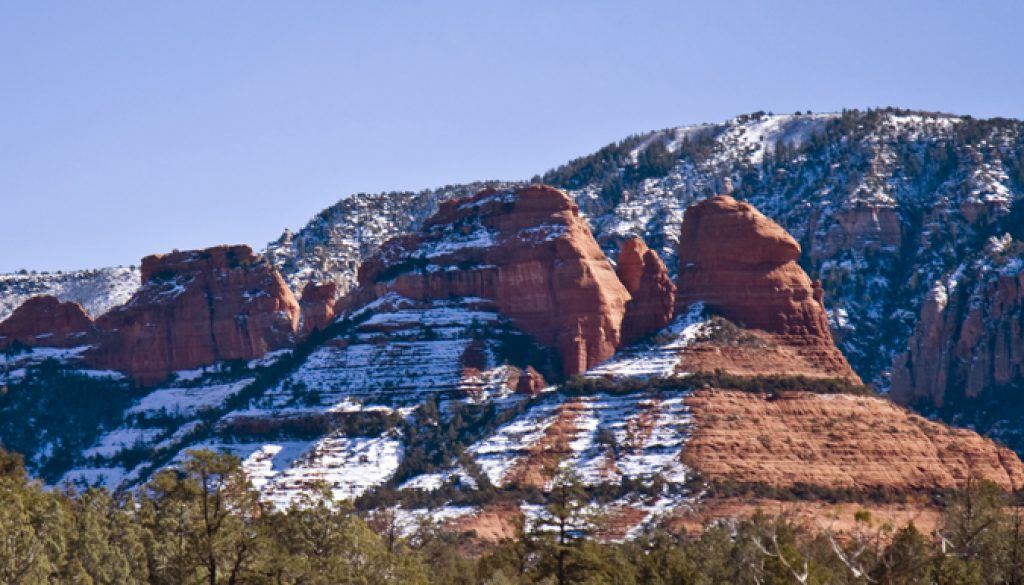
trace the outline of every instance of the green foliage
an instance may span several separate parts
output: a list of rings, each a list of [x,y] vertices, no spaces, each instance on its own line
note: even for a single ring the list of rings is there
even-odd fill
[[[313,439],[330,434],[337,434],[349,437],[377,437],[398,426],[402,421],[402,416],[397,412],[371,411],[357,412],[320,412],[272,418],[262,417],[234,417],[222,427],[221,435],[234,441],[241,442],[254,440],[289,439]]]
[[[778,344],[771,342],[760,336],[756,335],[724,318],[716,315],[710,318],[705,326],[701,328],[694,340],[696,342],[706,342],[721,345],[744,347],[765,348],[774,347]]]
[[[646,391],[694,390],[704,388],[735,390],[774,396],[786,391],[801,391],[822,394],[848,394],[864,396],[876,396],[875,391],[870,387],[835,378],[815,378],[803,376],[777,375],[745,376],[716,371],[712,372],[699,372],[687,375],[648,379],[574,376],[559,388],[561,392],[571,396],[590,395],[601,393],[620,395]]]
[[[92,445],[102,432],[118,425],[124,408],[142,394],[123,380],[90,377],[66,368],[54,359],[48,359],[37,365],[26,368],[24,376],[9,380],[0,393],[0,442],[5,448],[21,453],[38,454],[31,467],[49,481],[56,481],[71,464],[74,456]]]
[[[50,583],[133,584],[360,584],[442,585],[501,584],[676,584],[713,585],[727,583],[906,585],[1022,583],[1023,521],[995,485],[971,479],[963,490],[948,494],[944,518],[936,535],[923,535],[912,524],[893,532],[886,526],[875,527],[868,513],[857,514],[860,531],[840,538],[823,526],[807,526],[759,513],[748,519],[720,522],[692,535],[658,524],[627,542],[604,542],[600,528],[607,519],[595,514],[592,496],[571,473],[558,476],[536,521],[519,525],[514,537],[482,548],[428,520],[405,531],[394,509],[380,508],[361,518],[349,504],[332,501],[326,486],[312,486],[309,494],[288,509],[279,510],[260,500],[241,471],[237,457],[206,451],[192,452],[178,467],[156,473],[136,497],[114,497],[101,489],[77,493],[48,490],[25,475],[16,458],[0,449],[0,582],[15,585]]]
[[[875,390],[869,386],[853,383],[846,380],[834,378],[815,378],[803,376],[774,375],[752,376],[741,376],[718,372],[697,373],[685,378],[694,388],[708,387],[774,395],[787,391],[801,391],[822,394],[848,394],[862,396],[876,396]]]
[[[700,132],[684,138],[674,152],[669,150],[668,145],[672,138],[670,133],[662,131],[640,136],[632,136],[620,142],[607,145],[591,155],[573,160],[562,166],[547,172],[541,179],[546,184],[568,189],[575,189],[587,184],[596,184],[602,202],[610,207],[620,204],[624,191],[636,188],[642,180],[667,174],[681,158],[695,160],[708,156],[713,148],[715,136],[714,132]]]

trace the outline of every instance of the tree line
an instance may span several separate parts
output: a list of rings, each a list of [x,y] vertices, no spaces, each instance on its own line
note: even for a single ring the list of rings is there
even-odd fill
[[[717,522],[692,535],[668,523],[655,525],[620,543],[602,539],[602,522],[577,478],[562,474],[529,522],[519,521],[516,537],[485,545],[426,520],[403,523],[401,511],[386,509],[358,514],[348,503],[332,501],[325,488],[282,510],[266,502],[251,487],[238,459],[225,453],[194,451],[176,468],[161,470],[136,492],[113,495],[99,488],[79,492],[49,489],[27,475],[20,457],[0,449],[0,582],[7,584],[392,584],[650,584],[941,584],[1024,584],[1024,516],[994,484],[974,479],[948,498],[942,522],[934,534],[922,534],[912,523],[902,528],[874,522],[866,509],[856,512],[856,529],[835,535],[827,528],[810,529],[784,516],[772,517],[758,512],[749,519]]]

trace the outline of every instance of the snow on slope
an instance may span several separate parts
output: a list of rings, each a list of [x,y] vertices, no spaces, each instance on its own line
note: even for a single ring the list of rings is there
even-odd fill
[[[330,341],[314,351],[302,365],[258,400],[246,414],[318,411],[351,401],[395,407],[418,405],[428,394],[459,395],[465,381],[461,358],[473,344],[477,328],[492,330],[504,322],[489,304],[480,299],[418,303],[391,294],[359,311],[373,313],[352,334]],[[301,394],[307,390],[314,390],[312,394]],[[494,388],[480,388],[485,393]]]
[[[535,404],[471,448],[470,454],[494,485],[505,485],[510,468],[530,466],[530,455],[565,409],[572,409],[572,432],[558,464],[578,470],[588,484],[617,482],[624,477],[648,482],[658,477],[679,488],[689,475],[680,458],[691,424],[682,393],[638,393],[622,396],[603,395],[575,398],[549,390],[536,399],[512,394],[518,370],[497,362],[495,345],[486,337],[480,347],[479,328],[493,335],[508,325],[480,298],[422,303],[391,295],[364,309],[358,325],[315,350],[292,371],[239,409],[217,410],[254,381],[251,376],[225,381],[221,372],[182,372],[178,381],[153,390],[125,411],[126,424],[103,435],[65,479],[82,485],[97,481],[112,488],[126,488],[146,478],[154,469],[134,458],[141,451],[157,454],[167,462],[179,461],[192,448],[222,449],[237,455],[266,499],[284,507],[323,484],[337,498],[352,499],[391,479],[404,456],[406,437],[390,427],[377,434],[328,429],[320,436],[309,436],[307,423],[372,415],[408,417],[427,395],[439,396],[441,413],[451,401],[494,402],[499,411],[529,400]],[[654,344],[627,351],[590,373],[597,376],[644,377],[665,375],[672,369],[667,355],[688,341],[701,320],[697,309],[667,328]],[[403,489],[436,489],[456,475],[464,486],[475,485],[471,476],[457,466],[405,480]],[[473,345],[486,359],[482,369],[462,367],[464,355]],[[292,422],[299,435],[287,430]],[[663,359],[648,359],[660,351]]]
[[[353,195],[322,211],[297,233],[287,229],[279,239],[269,243],[264,254],[281,272],[294,291],[300,292],[305,283],[312,281],[333,281],[337,283],[342,294],[354,288],[359,264],[390,238],[416,231],[425,219],[437,211],[439,203],[452,198],[470,195],[490,185],[503,185],[498,182],[487,183],[477,182],[464,185],[450,186],[416,193],[404,192]]]
[[[79,302],[94,319],[112,308],[125,303],[140,286],[140,272],[134,268],[117,267],[56,273],[28,274],[0,274],[0,322],[4,319],[27,299],[33,296],[49,294],[63,301]]]
[[[602,247],[613,257],[623,236],[640,233],[674,271],[678,232],[686,205],[718,191],[724,178],[731,178],[738,192],[793,233],[803,245],[805,269],[822,279],[838,339],[856,367],[870,380],[884,382],[892,353],[903,349],[923,297],[934,282],[954,277],[957,266],[970,266],[971,242],[1008,227],[1000,223],[1021,193],[1014,169],[1024,135],[1015,125],[995,126],[980,138],[961,138],[963,119],[952,116],[883,112],[857,115],[742,116],[725,123],[678,128],[644,135],[632,145],[626,166],[608,172],[622,175],[660,141],[670,152],[682,154],[667,169],[607,191],[599,174],[565,187],[577,201]],[[468,377],[456,363],[473,342],[465,323],[475,320],[485,329],[492,328],[496,314],[481,307],[442,303],[428,307],[396,304],[381,308],[354,333],[331,340],[288,376],[238,411],[222,414],[221,423],[242,416],[272,418],[385,408],[408,409],[435,393],[480,400],[505,400],[515,372],[496,366]],[[572,433],[561,461],[585,471],[591,482],[606,472],[601,455],[609,436],[621,447],[634,420],[654,419],[650,450],[620,456],[625,475],[657,473],[681,478],[686,472],[673,466],[678,450],[685,448],[686,429],[673,427],[671,420],[687,421],[681,396],[638,396],[550,397],[473,447],[488,476],[500,482],[555,421],[559,407],[573,403]],[[356,195],[321,213],[301,231],[271,244],[266,252],[295,289],[310,279],[335,279],[345,289],[353,284],[359,263],[386,239],[416,228],[444,199],[476,191],[484,185],[475,184],[413,194]],[[200,444],[228,446],[242,456],[267,486],[279,486],[278,502],[301,490],[291,488],[322,470],[339,493],[353,493],[388,477],[390,465],[358,472],[359,481],[346,483],[344,469],[359,463],[357,454],[372,440],[381,453],[391,453],[385,443],[402,437],[337,437],[330,434],[307,440],[284,437],[228,442],[217,436],[199,442],[188,432],[198,419],[184,417],[177,431],[148,439],[162,450],[177,451]],[[664,338],[654,346],[630,348],[589,374],[598,376],[654,376],[674,372],[677,361]],[[435,487],[461,470],[452,468],[408,480],[407,486]],[[84,475],[126,473],[114,456],[79,470]],[[668,333],[685,344],[689,322]],[[462,245],[484,242],[484,234],[472,234]],[[420,319],[432,323],[428,330],[418,326]],[[302,457],[322,462],[307,466]]]
[[[558,468],[574,471],[585,484],[617,483],[624,477],[637,480],[652,480],[656,475],[671,483],[685,483],[688,473],[680,458],[693,422],[684,403],[685,392],[651,394],[639,392],[624,396],[600,395],[575,398],[556,396],[530,409],[470,449],[474,460],[493,485],[500,486],[517,483],[522,476],[518,470],[543,454],[556,453]],[[564,445],[548,444],[557,425],[557,434],[569,432]],[[559,424],[569,418],[569,425]]]
[[[486,401],[510,396],[519,371],[496,362],[496,343],[489,338],[510,327],[482,298],[419,303],[391,294],[352,314],[360,323],[316,349],[280,381],[259,392],[239,408],[224,408],[239,392],[251,392],[252,376],[225,380],[223,371],[178,372],[177,381],[154,389],[125,411],[125,425],[103,436],[65,480],[89,482],[103,475],[108,488],[128,487],[151,473],[147,460],[137,464],[131,457],[142,448],[171,461],[179,460],[189,448],[227,449],[243,459],[267,495],[282,506],[309,490],[314,481],[322,480],[340,497],[352,498],[392,476],[403,453],[401,436],[350,436],[331,430],[331,425],[354,416],[406,416],[429,395],[445,400]],[[466,369],[463,364],[467,352],[473,353],[477,367]],[[327,429],[322,436],[310,438],[308,428]]]

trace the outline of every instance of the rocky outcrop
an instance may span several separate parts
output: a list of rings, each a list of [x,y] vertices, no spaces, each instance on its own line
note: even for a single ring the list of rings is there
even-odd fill
[[[834,344],[822,300],[823,294],[819,282],[812,282],[796,261],[800,255],[800,246],[785,230],[750,205],[721,194],[696,204],[686,210],[680,236],[677,305],[676,312],[681,314],[696,303],[744,328],[767,333],[773,342],[792,348],[805,360],[824,373],[858,382],[858,378]]]
[[[335,307],[338,295],[338,285],[334,282],[319,283],[315,282],[309,282],[304,286],[300,300],[301,314],[301,324],[300,333],[302,337],[306,337],[313,331],[323,329],[332,322],[335,316]]]
[[[626,312],[622,327],[622,344],[628,344],[643,338],[651,333],[664,327],[670,323],[674,314],[676,288],[664,264],[655,251],[649,249],[641,238],[635,237],[624,240],[621,246],[617,260],[616,272],[632,299],[627,303]]]
[[[1018,259],[1012,264],[997,268],[986,262],[980,262],[971,267],[969,279],[964,273],[957,279],[936,282],[923,302],[918,323],[909,341],[907,350],[894,359],[891,395],[894,400],[906,404],[923,404],[939,407],[958,400],[978,398],[985,393],[1007,387],[1024,379],[1024,323],[1020,317],[1024,312],[1024,272]]]
[[[541,344],[558,349],[564,375],[577,374],[611,357],[621,342],[622,323],[630,297],[582,219],[575,204],[562,192],[546,186],[535,185],[511,190],[485,190],[473,196],[444,202],[419,234],[391,240],[360,268],[358,298],[365,302],[392,292],[416,300],[476,297],[492,300],[499,311]]]
[[[0,323],[0,349],[7,347],[16,342],[29,346],[70,347],[87,343],[90,336],[95,330],[93,322],[80,304],[73,302],[62,302],[54,296],[40,295],[29,299],[17,308],[7,319]]]
[[[116,308],[97,319],[98,341],[96,348],[86,355],[87,362],[94,366],[127,372],[137,383],[146,385],[163,381],[172,371],[194,368],[226,360],[248,360],[260,357],[269,351],[290,346],[294,341],[300,314],[299,304],[276,270],[247,246],[220,246],[212,248],[145,257],[142,263],[142,286],[125,305]]]
[[[812,244],[809,255],[812,262],[817,265],[828,259],[837,257],[845,250],[857,250],[862,253],[878,255],[886,250],[897,250],[902,242],[903,227],[895,205],[859,201],[832,213],[832,221],[827,230],[823,230]],[[808,226],[813,234],[815,226]]]
[[[548,385],[541,374],[531,366],[529,366],[522,370],[518,378],[516,388],[516,393],[532,396],[536,395]]]
[[[961,487],[971,475],[988,479],[1008,490],[1024,488],[1024,465],[1013,452],[972,431],[949,427],[904,410],[881,398],[846,395],[821,395],[808,392],[786,392],[774,397],[746,392],[708,389],[698,391],[686,400],[697,425],[684,453],[684,460],[706,479],[765,484],[776,487],[812,485],[828,488],[873,488],[897,491],[928,490]]]

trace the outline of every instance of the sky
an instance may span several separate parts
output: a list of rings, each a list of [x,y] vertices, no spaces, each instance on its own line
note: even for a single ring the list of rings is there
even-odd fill
[[[286,227],[298,229],[321,209],[352,193],[420,189],[474,180],[525,179],[634,133],[686,124],[723,121],[738,114],[761,110],[783,113],[891,106],[966,114],[1024,118],[1024,1],[999,1],[645,1],[301,1],[54,2],[46,0],[0,2],[0,226],[0,271],[69,269],[136,264],[144,254],[244,242],[260,250]]]

